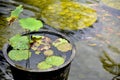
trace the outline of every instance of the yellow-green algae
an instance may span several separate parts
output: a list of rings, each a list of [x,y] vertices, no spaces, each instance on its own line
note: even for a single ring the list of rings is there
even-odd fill
[[[50,26],[58,29],[67,30],[76,30],[85,28],[90,26],[95,22],[97,18],[97,14],[95,10],[89,7],[85,6],[82,4],[75,2],[59,2],[61,3],[52,4],[42,10],[41,17],[46,24],[50,25]]]
[[[35,6],[41,9],[41,10],[48,6],[48,5],[53,4],[57,2],[60,2],[65,1],[63,2],[67,1],[65,2],[72,1],[74,0],[16,0],[18,1],[29,4],[30,5]]]
[[[113,8],[118,9],[120,10],[120,0],[102,0],[102,2],[109,6]]]

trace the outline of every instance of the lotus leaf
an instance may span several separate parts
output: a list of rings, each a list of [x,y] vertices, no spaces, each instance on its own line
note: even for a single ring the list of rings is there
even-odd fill
[[[37,20],[34,18],[23,18],[19,20],[21,27],[28,30],[33,31],[38,31],[39,29],[43,27],[43,23],[39,20]]]
[[[51,68],[53,66],[49,64],[48,64],[44,61],[39,63],[38,62],[37,68],[41,70],[45,70]]]
[[[18,34],[16,35],[11,38],[10,39],[9,41],[11,46],[15,49],[29,49],[29,40],[27,36],[22,36]]]
[[[50,56],[53,55],[54,51],[53,53],[53,50],[47,50],[45,51],[44,52],[45,57],[46,56]]]
[[[45,61],[47,62],[45,63],[47,63],[54,66],[58,66],[62,65],[65,61],[66,60],[62,57],[58,56],[50,56],[48,57],[47,57]]]
[[[8,54],[8,55],[10,58],[11,59],[15,61],[27,60],[27,59],[31,57],[31,52],[28,50],[11,50]]]
[[[11,16],[7,18],[7,21],[12,22],[17,18],[18,18],[20,14],[23,10],[22,5],[18,5],[20,6],[16,7],[16,9],[11,12]]]
[[[69,43],[64,43],[62,44],[57,46],[57,49],[61,51],[62,52],[66,52],[70,50],[72,50],[72,45]]]
[[[55,40],[52,44],[56,47],[61,44],[66,43],[68,43],[68,41],[62,38],[59,38]]]
[[[59,29],[66,30],[76,30],[86,28],[92,25],[97,19],[97,14],[95,10],[82,4],[75,2],[71,2],[71,1],[69,2],[62,2],[54,4],[48,5],[48,7],[44,8],[44,9],[41,14],[43,16],[41,16],[44,22],[52,27]]]

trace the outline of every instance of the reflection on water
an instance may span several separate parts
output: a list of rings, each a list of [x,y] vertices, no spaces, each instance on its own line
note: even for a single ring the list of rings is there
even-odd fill
[[[119,59],[120,58],[120,55],[113,56],[113,55],[110,57],[110,55],[108,55],[108,53],[106,51],[103,51],[103,56],[100,57],[101,62],[101,61],[105,70],[106,70],[112,74],[114,74],[114,75],[120,75],[120,63],[117,63],[120,62]],[[116,53],[113,53],[113,54],[116,54]],[[111,58],[112,57],[112,58]],[[117,59],[117,60],[116,59]]]
[[[73,31],[55,30],[57,29],[52,28],[47,25],[45,25],[45,28],[48,29],[56,31],[59,31],[70,37],[75,42],[77,49],[76,57],[75,58],[73,63],[72,64],[71,72],[69,78],[69,80],[114,80],[119,80],[119,76],[117,78],[117,74],[118,75],[120,75],[120,57],[119,59],[120,53],[120,28],[120,10],[117,10],[104,5],[105,4],[99,4],[99,1],[101,0],[69,0],[71,1],[75,1],[82,2],[93,8],[97,11],[98,15],[98,21],[91,27],[85,29]],[[8,26],[6,21],[5,19],[10,13],[10,11],[20,4],[23,4],[25,8],[24,12],[19,16],[22,17],[26,17],[31,16],[40,19],[40,12],[42,8],[43,7],[43,9],[46,5],[46,1],[48,5],[49,4],[57,0],[34,0],[32,3],[33,0],[0,0],[0,42],[1,40],[0,49],[1,49],[4,43],[8,41],[6,40],[15,34],[23,31],[16,26],[18,26],[17,23],[12,26]],[[7,78],[4,80],[12,80],[10,79],[11,75],[8,66],[6,66],[6,68],[3,67],[5,66],[3,65],[9,65],[5,63],[2,58],[0,58],[3,63],[0,62],[0,78]],[[3,74],[7,74],[5,75],[3,77]],[[43,4],[40,3],[42,2],[39,1],[42,1]],[[44,4],[44,7],[43,6],[40,6]],[[7,67],[7,71],[6,73],[6,69]],[[63,0],[66,1],[68,0]],[[9,74],[10,76],[7,75]],[[62,0],[58,0],[60,1]]]

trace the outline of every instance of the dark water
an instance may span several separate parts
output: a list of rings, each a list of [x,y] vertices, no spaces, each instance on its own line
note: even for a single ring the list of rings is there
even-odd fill
[[[99,0],[75,0],[84,3],[88,5],[96,10],[98,14],[98,19],[97,21],[92,27],[81,30],[73,31],[65,31],[57,30],[59,31],[70,37],[75,43],[77,48],[76,56],[71,66],[71,71],[69,76],[69,80],[119,80],[120,78],[118,75],[120,75],[120,9],[118,8],[111,7],[106,5]],[[35,17],[38,19],[40,19],[40,15],[41,7],[38,2],[31,3],[32,0],[28,0],[30,1],[28,3],[27,0],[0,0],[0,42],[1,40],[0,48],[1,50],[4,43],[8,41],[6,40],[11,37],[13,35],[23,31],[18,28],[19,27],[8,26],[6,20],[5,22],[5,18],[10,14],[10,11],[20,4],[23,4],[25,8],[25,11],[19,16],[24,17],[28,17],[30,16]],[[7,64],[3,58],[4,57],[0,57],[0,80],[12,80],[12,79],[8,64]],[[46,29],[48,29],[56,31],[56,30],[48,26],[46,26]],[[13,25],[16,26],[18,26],[17,23]]]

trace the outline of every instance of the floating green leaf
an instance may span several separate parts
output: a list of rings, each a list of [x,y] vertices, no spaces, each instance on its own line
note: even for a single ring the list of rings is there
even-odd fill
[[[13,21],[17,18],[18,18],[20,14],[23,10],[22,5],[18,5],[20,6],[16,7],[16,9],[11,12],[11,16],[7,18],[7,22],[8,20],[9,22],[13,20]]]
[[[72,49],[72,46],[66,39],[60,38],[56,39],[52,44],[54,46],[59,50],[62,52],[66,52]]]
[[[51,46],[50,41],[51,43],[51,39],[45,36],[33,35],[32,38],[33,42],[31,46],[31,49],[35,51],[35,54],[39,54],[40,52],[45,50],[45,51],[50,49]]]
[[[28,50],[11,50],[8,54],[8,55],[10,58],[11,59],[15,61],[27,60],[27,59],[31,57],[31,52]]]
[[[66,52],[70,50],[72,50],[72,45],[69,43],[64,43],[62,44],[57,46],[57,49],[61,51],[62,52]]]
[[[65,61],[66,60],[62,57],[58,56],[49,56],[51,57],[47,57],[45,61],[47,62],[45,63],[47,63],[54,66],[58,66],[62,65]]]
[[[34,18],[22,18],[24,19],[20,19],[19,21],[22,28],[32,31],[37,31],[41,28],[43,27],[43,23],[39,20],[37,20]]]
[[[44,55],[46,56],[50,56],[53,55],[54,51],[53,53],[53,50],[49,50],[51,49],[44,51]]]
[[[53,66],[49,64],[48,64],[44,61],[42,62],[40,62],[37,66],[37,68],[41,70],[45,70],[51,68]]]
[[[65,43],[69,43],[68,42],[67,40],[62,38],[59,38],[55,40],[52,44],[56,47],[61,44]]]
[[[29,49],[29,40],[27,36],[22,36],[18,34],[16,35],[11,38],[10,39],[9,41],[11,46],[15,49]]]

